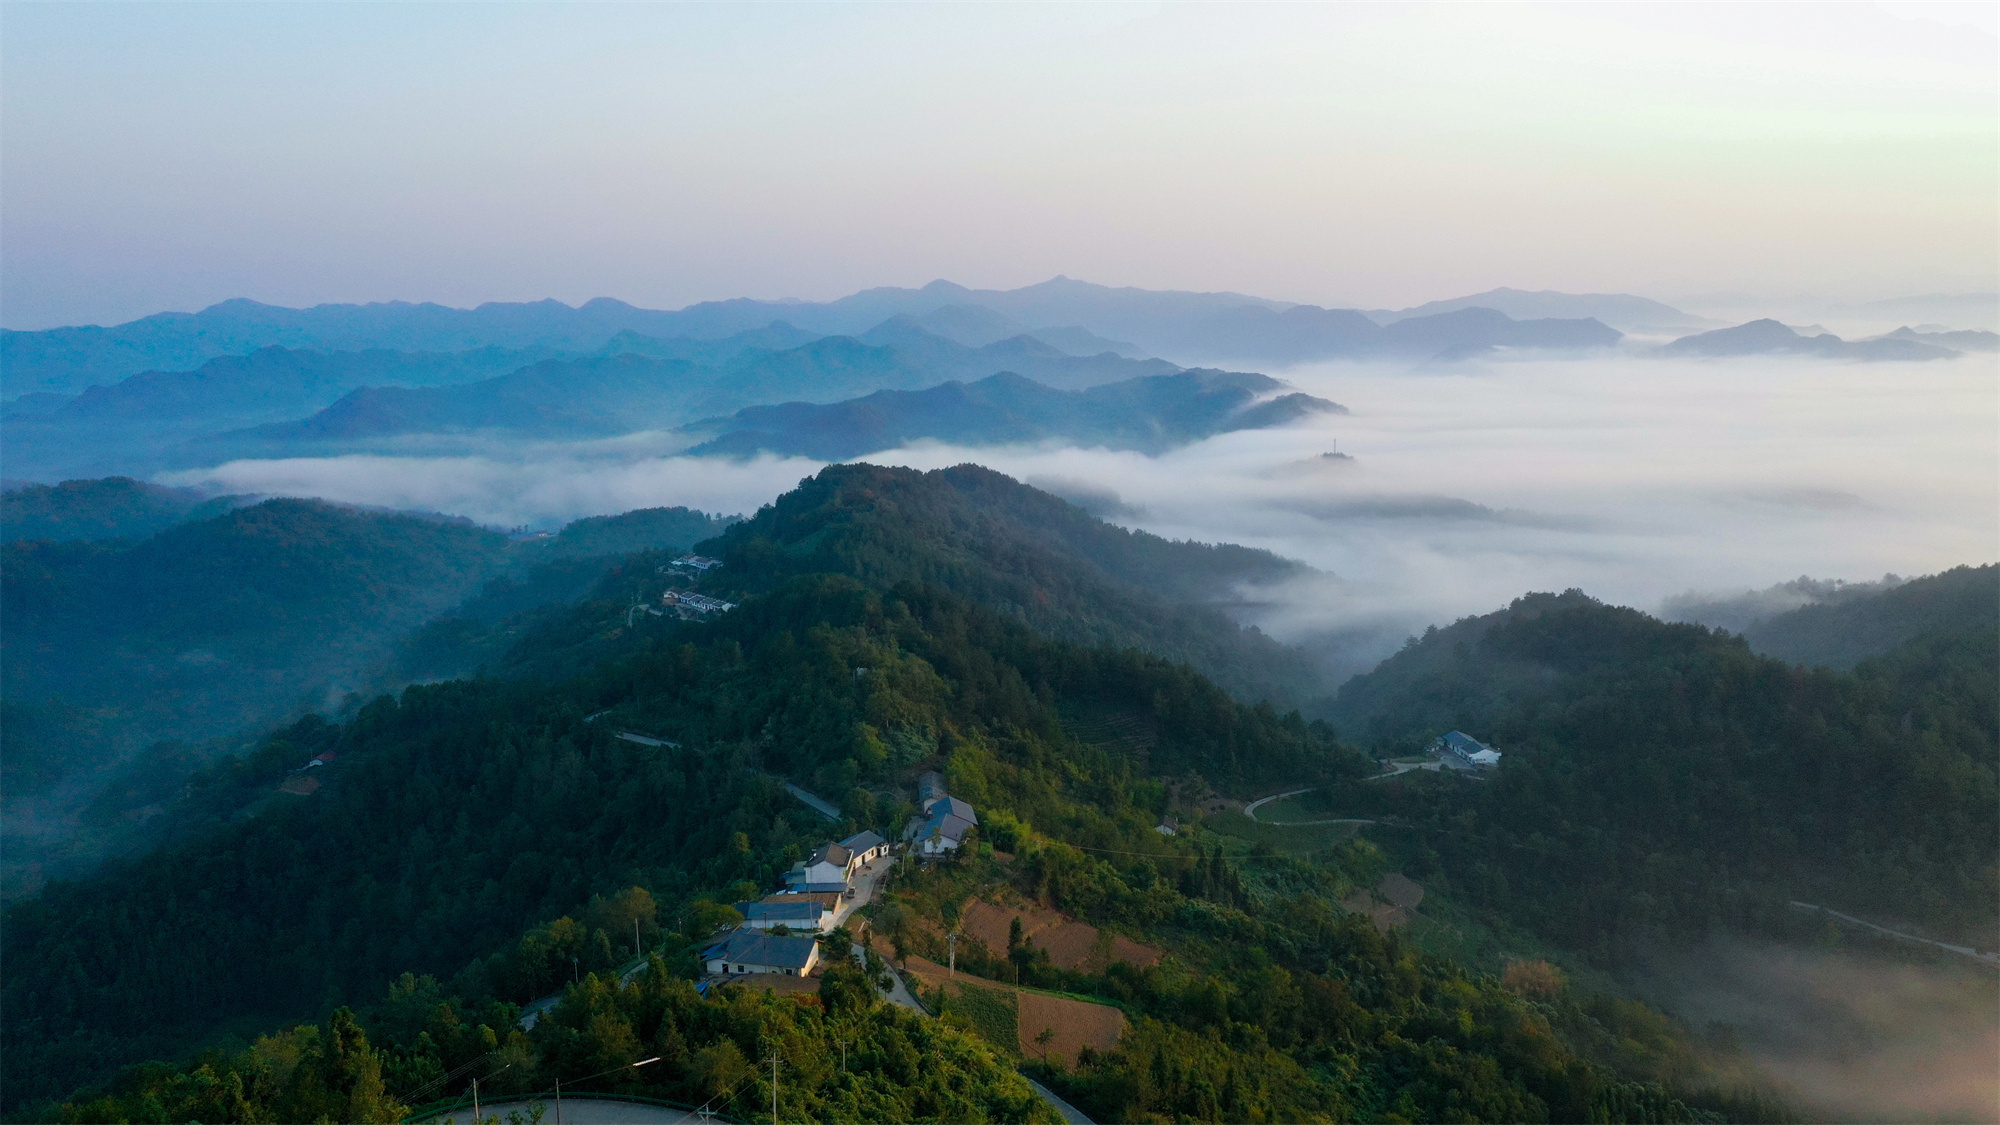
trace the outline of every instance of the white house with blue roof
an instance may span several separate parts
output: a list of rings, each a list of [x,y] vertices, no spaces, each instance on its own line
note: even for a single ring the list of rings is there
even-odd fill
[[[976,811],[966,802],[955,797],[943,796],[931,801],[925,815],[911,819],[904,832],[904,839],[911,841],[913,851],[920,856],[935,857],[959,848],[967,831],[978,824]]]
[[[1457,730],[1452,730],[1433,742],[1431,752],[1441,757],[1448,756],[1468,766],[1479,768],[1494,768],[1502,756],[1499,751]]]

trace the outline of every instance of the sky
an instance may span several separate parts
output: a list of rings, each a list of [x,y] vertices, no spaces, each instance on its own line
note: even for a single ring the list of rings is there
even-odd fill
[[[864,287],[935,279],[1009,288],[1063,274],[1109,284],[1236,291],[1334,306],[1395,307],[1502,286],[1649,294],[1816,294],[1848,300],[1993,289],[2000,246],[1994,4],[1365,5],[916,5],[0,4],[0,324],[14,329],[117,321],[242,296],[284,305],[398,299],[450,303],[612,296],[655,308],[734,296],[828,298]]]

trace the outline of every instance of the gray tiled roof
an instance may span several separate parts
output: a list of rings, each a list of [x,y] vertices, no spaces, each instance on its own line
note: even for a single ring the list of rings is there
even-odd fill
[[[871,830],[865,830],[840,842],[840,845],[856,853],[867,851],[882,846],[886,841],[879,835]]]
[[[734,963],[803,970],[813,956],[815,939],[808,937],[779,937],[752,930],[735,930],[702,953],[703,960],[722,960]]]
[[[944,797],[930,807],[929,814],[933,819],[948,816],[956,817],[970,824],[978,824],[976,813],[971,805],[960,799],[953,797]]]

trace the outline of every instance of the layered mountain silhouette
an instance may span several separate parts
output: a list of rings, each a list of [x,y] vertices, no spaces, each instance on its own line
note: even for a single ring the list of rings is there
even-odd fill
[[[801,400],[830,403],[884,388],[917,389],[953,379],[974,380],[1008,369],[1066,390],[1182,370],[1167,361],[1128,359],[1108,351],[1086,356],[1070,355],[1032,336],[1018,335],[973,348],[933,334],[908,318],[891,318],[859,338],[818,336],[779,321],[716,340],[619,332],[596,354],[575,357],[537,348],[511,350],[492,347],[461,353],[327,352],[268,347],[246,356],[214,359],[189,372],[146,372],[50,405],[41,400],[7,413],[9,474],[43,481],[106,474],[141,474],[241,457],[293,455],[404,435],[500,431],[535,439],[575,439],[663,429],[755,404]]]
[[[1434,301],[1401,310],[1370,310],[1368,315],[1381,324],[1473,308],[1493,309],[1516,319],[1562,318],[1577,319],[1591,318],[1624,331],[1654,331],[1700,328],[1723,323],[1685,312],[1658,301],[1628,294],[1570,294],[1547,290],[1527,291],[1503,287],[1463,297]]]
[[[207,361],[191,371],[149,371],[57,401],[34,403],[29,411],[10,408],[5,418],[8,465],[14,475],[45,480],[112,474],[148,473],[172,461],[172,451],[185,443],[220,432],[297,418],[323,408],[361,387],[387,382],[411,386],[431,386],[488,379],[543,358],[547,350],[486,347],[450,354],[373,351],[332,353],[270,346],[243,356],[225,356]]]
[[[1157,453],[1224,432],[1272,427],[1319,413],[1346,412],[1337,404],[1296,392],[1267,398],[1284,385],[1264,375],[1199,370],[1142,378],[1075,391],[1058,390],[1007,371],[969,384],[955,381],[921,391],[884,391],[832,405],[797,403],[754,407],[685,427],[685,432],[712,436],[690,453],[747,456],[765,452],[838,462],[923,440],[973,446],[1061,441],[1070,444]]]
[[[635,350],[615,355],[544,361],[493,379],[447,387],[374,387],[359,389],[306,419],[223,436],[219,441],[340,441],[418,433],[459,433],[499,429],[547,439],[601,436],[668,427],[753,404],[796,400],[834,402],[881,388],[915,389],[956,377],[980,378],[1009,369],[1067,389],[1182,370],[1163,360],[1127,360],[1116,355],[1070,356],[1030,337],[1016,337],[973,349],[927,332],[905,318],[895,318],[858,338],[831,335],[780,351],[744,349],[717,367],[679,358],[654,358]],[[650,350],[659,355],[700,355],[683,341],[663,341]],[[644,349],[646,337],[623,336],[618,346]]]
[[[1916,339],[1914,333],[1849,342],[1829,333],[1806,336],[1775,320],[1766,318],[1727,328],[1683,337],[1663,346],[1659,353],[1672,356],[1727,357],[1773,354],[1795,354],[1869,361],[1894,360],[1925,360],[1956,357],[1961,352]]]
[[[86,326],[0,333],[0,366],[8,394],[73,393],[148,370],[191,370],[218,356],[244,355],[265,347],[341,352],[375,350],[449,353],[487,347],[598,355],[625,333],[656,339],[719,340],[784,324],[795,336],[768,342],[767,347],[802,344],[798,336],[860,335],[894,317],[910,317],[917,327],[961,345],[980,347],[1023,336],[1070,355],[1169,356],[1185,362],[1220,359],[1279,363],[1350,356],[1429,356],[1457,344],[1429,338],[1463,331],[1453,323],[1414,324],[1388,336],[1366,315],[1227,292],[1206,293],[1115,288],[1060,277],[1015,290],[975,290],[940,280],[919,288],[876,288],[824,303],[740,299],[696,304],[676,311],[647,310],[602,297],[575,308],[558,302],[490,303],[471,309],[397,302],[289,309],[236,298],[194,313],[162,313],[114,327]],[[1619,333],[1586,315],[1502,321],[1482,345],[1567,348],[1614,343]],[[1432,321],[1435,314],[1413,309],[1397,323]],[[1469,308],[1461,302],[1435,313],[1458,314]]]
[[[2000,351],[2000,333],[1982,330],[1957,330],[1923,331],[1906,325],[1876,339],[1906,340],[1954,350],[1987,352]]]

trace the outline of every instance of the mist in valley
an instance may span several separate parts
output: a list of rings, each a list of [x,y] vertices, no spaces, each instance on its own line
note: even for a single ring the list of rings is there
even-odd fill
[[[1657,953],[1633,976],[1636,989],[1728,1053],[1739,1052],[1777,1095],[1824,1121],[1964,1122],[2000,1120],[2000,988],[1991,967],[1951,957],[1910,957],[1896,951],[1842,947],[1849,936],[1830,926],[1815,946],[1783,945],[1738,938],[1716,938],[1697,948]]]
[[[1161,455],[1056,447],[962,448],[931,444],[878,452],[865,460],[927,469],[974,461],[1058,493],[1107,520],[1172,538],[1248,544],[1304,561],[1322,573],[1281,586],[1216,592],[1217,603],[1276,637],[1323,652],[1333,681],[1368,667],[1426,626],[1492,610],[1529,591],[1579,588],[1606,601],[1698,620],[1690,608],[1799,579],[1875,581],[1993,560],[2000,549],[2000,448],[1991,423],[2000,403],[1993,356],[1915,363],[1844,363],[1791,357],[1688,362],[1633,355],[1590,358],[1502,357],[1412,371],[1407,365],[1321,364],[1274,372],[1298,388],[1349,408],[1280,429],[1228,433]],[[823,465],[801,458],[700,459],[676,455],[683,438],[659,432],[594,443],[495,446],[475,456],[372,456],[237,462],[160,478],[223,492],[321,496],[335,501],[451,512],[494,526],[540,526],[643,506],[680,504],[715,512],[751,512]],[[1795,606],[1817,596],[1800,586],[1709,621],[1722,626]]]

